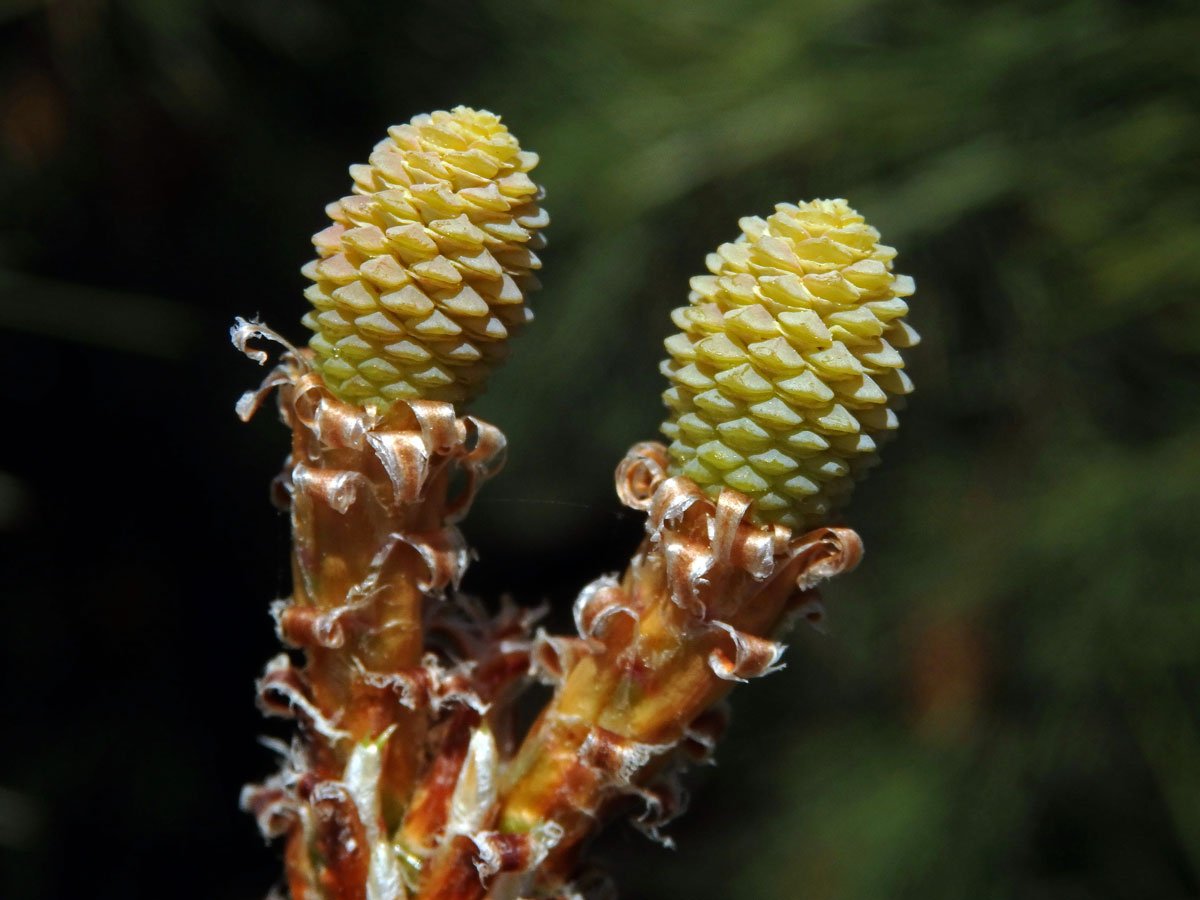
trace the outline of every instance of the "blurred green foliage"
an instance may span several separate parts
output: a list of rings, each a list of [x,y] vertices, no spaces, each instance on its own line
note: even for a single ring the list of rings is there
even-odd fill
[[[659,854],[619,832],[597,848],[629,898],[1194,897],[1200,889],[1200,547],[1200,214],[1200,11],[1194,3],[747,0],[392,3],[320,0],[82,0],[9,4],[0,14],[0,265],[18,275],[0,277],[0,327],[137,353],[144,340],[104,343],[113,331],[30,313],[30,278],[80,308],[97,303],[95,287],[118,291],[143,328],[166,328],[170,356],[210,379],[216,406],[253,378],[221,344],[219,325],[253,312],[297,338],[307,238],[389,123],[460,102],[498,111],[527,148],[538,151],[552,221],[536,321],[475,411],[509,433],[511,465],[481,498],[468,529],[500,581],[545,564],[563,607],[596,565],[616,568],[637,534],[612,497],[610,472],[631,442],[653,436],[660,417],[659,343],[705,253],[736,234],[736,220],[785,200],[844,195],[900,250],[898,269],[917,278],[910,319],[925,338],[908,365],[918,388],[883,465],[860,490],[847,518],[867,539],[865,565],[827,590],[832,635],[794,634],[787,672],[735,693],[735,726],[689,815],[672,828],[681,849]]]

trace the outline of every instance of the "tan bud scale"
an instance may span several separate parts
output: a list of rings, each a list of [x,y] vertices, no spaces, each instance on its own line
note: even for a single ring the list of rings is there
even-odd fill
[[[414,117],[409,124],[393,126],[371,154],[368,164],[352,166],[353,194],[326,207],[333,224],[313,237],[319,256],[301,270],[313,282],[304,293],[314,307],[301,321],[314,333],[309,345],[328,389],[346,402],[385,409],[397,400],[417,398],[462,403],[481,393],[486,377],[506,356],[509,341],[532,316],[525,303],[526,293],[538,285],[533,273],[541,264],[534,251],[545,245],[539,231],[549,220],[538,204],[542,191],[526,174],[537,164],[537,154],[522,151],[517,141],[493,113],[461,107]]]
[[[895,251],[842,199],[778,205],[771,217],[741,219],[742,236],[707,257],[708,274],[691,279],[690,305],[675,310],[671,316],[679,331],[664,342],[671,357],[662,366],[671,386],[663,396],[671,412],[661,428],[670,441],[671,474],[691,477],[714,500],[725,486],[752,497],[757,520],[799,528],[815,526],[848,497],[854,480],[877,461],[876,448],[897,427],[896,411],[912,388],[899,350],[918,343],[918,335],[904,320],[914,281],[891,270]]]

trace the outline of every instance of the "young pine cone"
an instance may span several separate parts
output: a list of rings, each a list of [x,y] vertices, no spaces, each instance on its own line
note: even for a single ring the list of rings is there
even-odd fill
[[[895,249],[879,243],[879,233],[841,199],[778,205],[770,218],[746,217],[739,222],[743,235],[706,258],[710,274],[691,279],[690,305],[675,310],[671,318],[682,331],[665,340],[670,357],[662,366],[672,385],[663,396],[671,412],[661,429],[670,440],[671,474],[689,476],[713,499],[727,486],[753,498],[756,519],[798,528],[815,526],[848,496],[854,480],[876,461],[875,448],[897,425],[895,410],[912,387],[897,349],[915,345],[919,335],[902,320],[908,308],[902,297],[913,294],[913,279],[891,272]]]
[[[532,271],[541,267],[534,251],[545,244],[538,232],[549,220],[537,203],[542,193],[527,174],[537,164],[537,154],[525,152],[493,113],[461,107],[414,117],[408,125],[393,126],[371,154],[369,164],[351,166],[354,194],[326,207],[333,224],[312,238],[320,256],[301,270],[313,283],[304,294],[315,307],[301,321],[315,333],[309,343],[328,389],[344,401],[386,409],[396,400],[415,398],[462,403],[481,393],[486,377],[507,355],[507,339],[533,316],[523,302],[526,291],[538,285]]]

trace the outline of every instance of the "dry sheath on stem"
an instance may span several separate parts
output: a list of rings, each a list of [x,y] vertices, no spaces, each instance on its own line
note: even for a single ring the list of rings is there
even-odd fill
[[[707,758],[724,725],[724,711],[714,708],[734,683],[774,670],[784,648],[768,637],[790,612],[819,615],[815,584],[856,564],[862,547],[849,529],[828,528],[795,537],[783,526],[760,527],[747,521],[748,498],[726,490],[714,505],[690,479],[666,477],[666,457],[661,444],[635,445],[618,471],[617,489],[628,506],[648,512],[647,535],[622,578],[602,577],[584,590],[574,608],[579,638],[542,638],[534,649],[535,661],[557,682],[556,693],[506,772],[500,818],[501,830],[522,832],[553,821],[562,833],[544,864],[543,883],[549,887],[572,869],[581,842],[601,820],[631,796],[642,806],[635,823],[660,840],[659,828],[681,810],[682,794],[677,775],[685,763]]]
[[[259,686],[264,710],[297,719],[300,733],[287,750],[280,774],[243,796],[267,835],[287,835],[287,883],[295,897],[401,897],[417,888],[426,840],[445,826],[450,800],[438,765],[460,741],[457,734],[433,734],[446,707],[466,708],[473,724],[504,733],[503,706],[494,702],[528,666],[520,615],[489,620],[471,606],[442,608],[435,601],[460,580],[469,552],[453,522],[464,514],[478,483],[496,470],[505,442],[499,430],[470,416],[459,416],[452,402],[479,393],[486,373],[504,357],[506,338],[530,317],[523,300],[538,262],[529,247],[546,220],[527,172],[535,163],[492,114],[461,108],[393,128],[372,154],[370,165],[352,167],[353,193],[327,208],[334,224],[313,237],[320,257],[303,270],[313,283],[305,293],[313,306],[304,323],[315,331],[308,351],[290,350],[257,393],[245,397],[238,411],[247,418],[269,390],[277,387],[282,415],[293,432],[293,451],[280,483],[292,512],[294,596],[274,606],[280,638],[306,652],[302,669],[285,654],[273,660]],[[476,642],[479,652],[430,653],[433,641]],[[273,333],[242,322],[234,341]],[[451,476],[457,470],[467,476],[459,494],[449,496]],[[448,753],[430,753],[436,740],[444,740]]]
[[[466,900],[593,897],[578,876],[582,843],[610,816],[635,804],[638,825],[653,835],[681,806],[678,772],[686,762],[708,756],[724,722],[721,700],[733,683],[773,670],[783,649],[773,638],[793,612],[818,615],[817,582],[857,564],[862,548],[852,530],[817,526],[869,464],[909,386],[896,348],[916,341],[902,319],[911,281],[890,271],[893,254],[842,200],[780,206],[769,219],[743,219],[743,237],[709,257],[710,276],[693,279],[691,304],[673,315],[682,332],[667,340],[671,447],[639,443],[617,469],[617,491],[625,505],[647,512],[647,534],[622,577],[604,576],[585,588],[574,606],[578,637],[530,636],[536,614],[505,603],[495,615],[455,592],[469,553],[456,526],[477,487],[499,464],[505,441],[497,429],[454,409],[476,394],[528,313],[524,305],[544,215],[527,172],[534,162],[491,114],[459,108],[392,129],[365,166],[351,168],[356,194],[328,207],[334,224],[314,238],[320,258],[307,267],[309,350],[289,350],[258,392],[246,396],[238,410],[245,417],[275,387],[294,447],[280,485],[292,512],[294,597],[273,607],[281,640],[305,651],[301,668],[285,653],[271,662],[259,686],[262,706],[299,723],[278,775],[243,795],[266,835],[285,835],[287,882],[294,898]],[[533,674],[556,685],[553,697],[525,736],[514,733],[514,699]],[[240,323],[234,341],[274,334],[258,324]],[[465,486],[450,497],[451,476],[458,471]]]
[[[500,822],[503,829],[522,831],[551,820],[564,832],[546,863],[548,884],[570,868],[577,843],[623,794],[641,795],[647,808],[641,822],[652,830],[678,806],[677,763],[690,752],[707,752],[720,719],[709,713],[734,682],[765,673],[778,663],[783,647],[771,639],[792,609],[818,614],[815,583],[857,564],[862,547],[854,532],[840,527],[797,532],[788,526],[813,526],[847,496],[851,476],[863,473],[874,459],[875,442],[896,426],[894,409],[911,388],[894,345],[911,346],[918,337],[902,320],[913,283],[890,270],[894,254],[843,200],[781,205],[769,219],[742,219],[743,236],[709,256],[710,275],[692,279],[691,304],[672,315],[682,332],[667,339],[670,414],[662,430],[674,440],[669,451],[654,443],[635,447],[618,472],[618,491],[626,505],[648,510],[647,536],[621,580],[601,579],[583,592],[576,606],[577,639],[550,641],[534,650],[557,675],[558,691],[508,770]]]

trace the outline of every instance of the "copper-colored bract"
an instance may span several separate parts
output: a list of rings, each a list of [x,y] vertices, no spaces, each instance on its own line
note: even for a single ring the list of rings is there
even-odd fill
[[[501,461],[505,441],[497,429],[437,401],[399,401],[385,414],[346,405],[328,392],[303,351],[288,348],[260,388],[244,396],[237,409],[247,419],[273,388],[293,437],[292,454],[277,485],[292,514],[294,596],[272,607],[281,641],[304,650],[303,668],[283,653],[270,662],[258,688],[263,711],[295,719],[299,733],[290,746],[276,744],[284,760],[281,772],[243,794],[266,836],[287,836],[286,873],[293,900],[504,900],[596,897],[576,879],[582,839],[631,803],[642,808],[634,824],[662,841],[661,826],[683,807],[678,771],[689,762],[707,758],[725,723],[722,699],[733,684],[775,670],[784,647],[773,638],[793,613],[819,618],[817,583],[857,564],[862,544],[849,529],[826,528],[795,536],[785,525],[754,525],[747,518],[750,498],[727,489],[713,502],[690,478],[668,477],[666,449],[658,443],[637,444],[617,469],[617,491],[624,505],[647,513],[647,533],[623,577],[604,576],[584,588],[574,606],[577,637],[530,636],[539,613],[505,603],[493,616],[456,590],[469,556],[454,522]],[[555,685],[555,694],[526,736],[514,733],[514,700],[531,674]],[[238,321],[234,342],[261,363],[267,356],[245,346],[253,336],[283,341],[262,325]],[[454,470],[466,487],[449,495]]]
[[[775,670],[783,647],[769,638],[791,611],[818,615],[817,583],[858,564],[862,545],[853,530],[827,527],[795,538],[784,526],[759,527],[743,521],[750,500],[734,491],[725,491],[714,505],[691,480],[665,477],[666,453],[661,444],[635,445],[617,471],[617,491],[625,505],[648,511],[647,536],[621,581],[607,575],[586,587],[574,605],[578,638],[550,637],[540,632],[532,653],[539,672],[558,687],[554,698],[503,772],[495,821],[497,832],[445,849],[425,878],[422,899],[525,896],[501,892],[500,883],[536,892],[560,886],[576,866],[579,843],[631,796],[645,807],[635,824],[663,841],[659,828],[681,809],[683,794],[676,775],[685,762],[706,758],[723,726],[724,715],[718,703],[733,683]],[[460,876],[470,864],[481,872],[479,882]]]
[[[677,770],[708,755],[725,724],[721,699],[733,683],[774,670],[783,647],[771,637],[791,610],[817,611],[815,583],[856,564],[862,547],[851,530],[831,528],[796,537],[784,526],[757,527],[744,520],[750,499],[730,490],[714,502],[687,478],[666,478],[666,450],[659,444],[637,444],[617,470],[617,491],[625,506],[648,512],[647,534],[623,578],[602,576],[577,596],[575,637],[529,636],[538,614],[505,603],[495,615],[455,592],[469,554],[453,522],[502,458],[504,438],[495,428],[438,402],[400,401],[384,415],[350,406],[328,392],[306,357],[262,325],[238,321],[233,342],[262,363],[266,355],[245,346],[253,336],[286,343],[281,363],[239,403],[238,413],[247,420],[272,389],[293,435],[293,452],[278,483],[292,512],[294,596],[271,607],[282,642],[305,650],[304,667],[281,653],[267,667],[258,689],[263,712],[295,719],[299,733],[289,746],[274,742],[284,759],[281,773],[245,791],[241,801],[267,836],[285,836],[288,884],[294,900],[515,900],[529,896],[575,900],[599,894],[575,880],[581,840],[635,798],[643,807],[635,823],[652,836],[684,806]],[[556,685],[553,699],[524,738],[514,731],[514,700],[530,673]],[[454,468],[467,486],[453,498],[448,489]]]
[[[414,833],[408,820],[415,816],[440,830],[449,796],[430,775],[429,756],[445,767],[464,731],[487,721],[495,732],[505,730],[507,707],[489,705],[528,669],[528,618],[509,607],[493,620],[467,602],[435,602],[460,581],[470,554],[453,520],[465,512],[479,483],[494,473],[503,457],[504,435],[474,417],[457,417],[451,404],[431,401],[399,401],[382,417],[336,399],[312,370],[307,357],[261,325],[239,321],[233,342],[262,363],[266,354],[245,348],[250,337],[268,337],[289,347],[280,364],[237,405],[240,417],[248,419],[271,390],[277,388],[281,413],[293,432],[293,452],[279,481],[292,511],[294,596],[272,606],[281,640],[305,650],[307,664],[299,670],[284,653],[272,660],[258,688],[264,712],[296,718],[301,734],[286,752],[283,770],[264,785],[248,788],[242,803],[255,814],[265,835],[288,835],[288,879],[293,897],[396,897],[415,885],[422,845],[407,850],[396,843],[397,832]],[[455,497],[447,496],[453,470],[463,473],[465,485]],[[440,654],[430,650],[449,640],[459,645]]]
[[[733,684],[777,669],[783,646],[770,638],[792,610],[815,617],[820,610],[815,585],[854,566],[862,555],[858,535],[845,528],[824,528],[796,537],[784,526],[754,526],[745,520],[750,499],[732,490],[723,491],[714,505],[690,479],[665,477],[667,458],[663,445],[647,442],[633,447],[617,470],[617,491],[625,505],[648,511],[647,534],[621,581],[605,576],[583,590],[574,608],[579,638],[539,638],[534,659],[558,690],[509,768],[499,819],[501,830],[520,832],[553,822],[563,833],[543,864],[542,883],[548,886],[570,869],[580,840],[626,796],[641,797],[645,808],[638,823],[652,835],[679,809],[682,794],[675,776],[682,762],[706,755],[721,727],[721,714],[712,711]]]

